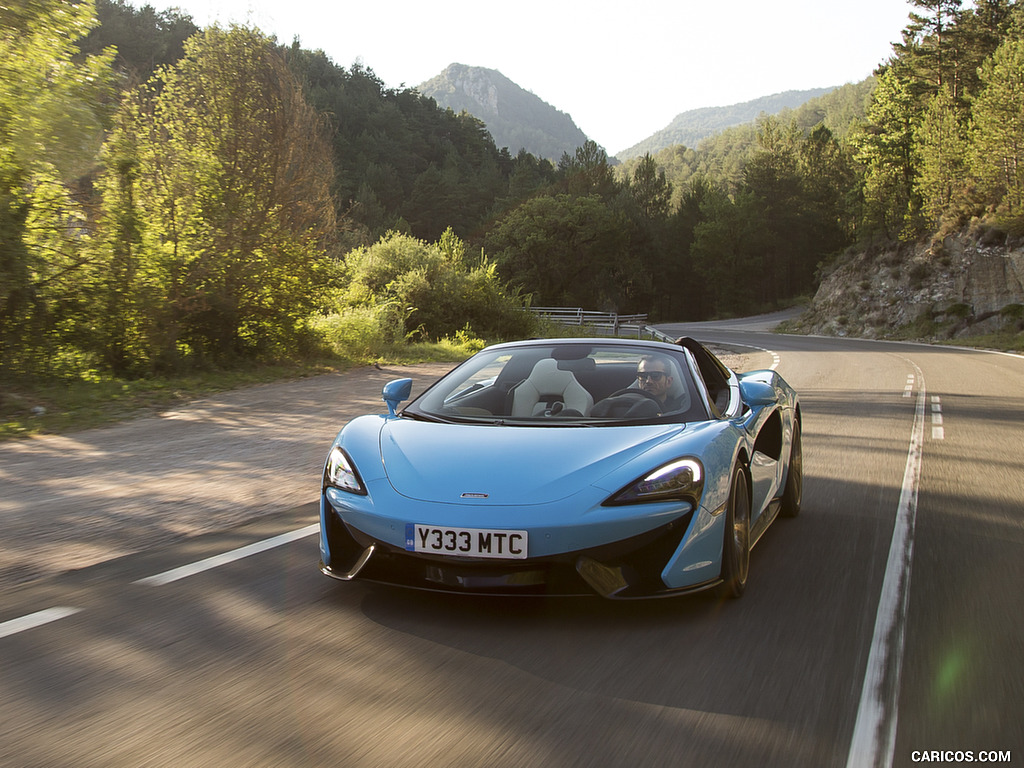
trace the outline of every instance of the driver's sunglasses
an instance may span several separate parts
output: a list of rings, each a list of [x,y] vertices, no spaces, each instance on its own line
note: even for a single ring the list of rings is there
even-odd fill
[[[649,380],[653,382],[658,382],[666,375],[665,372],[657,371],[652,371],[650,372],[639,372],[637,375],[638,380],[641,381]]]

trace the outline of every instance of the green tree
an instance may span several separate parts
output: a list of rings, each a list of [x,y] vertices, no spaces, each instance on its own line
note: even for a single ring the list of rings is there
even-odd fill
[[[800,170],[810,239],[816,246],[820,258],[833,254],[848,246],[853,239],[862,214],[863,196],[860,177],[855,168],[851,150],[848,144],[840,141],[828,127],[821,123],[809,133],[800,148]]]
[[[158,68],[174,64],[183,54],[184,41],[200,30],[189,17],[175,7],[159,12],[148,3],[137,8],[124,0],[96,0],[96,12],[99,22],[77,45],[85,54],[97,54],[111,46],[116,49],[115,66],[126,75],[126,83],[133,86],[146,81]]]
[[[649,153],[643,156],[630,178],[628,188],[631,195],[643,216],[649,220],[658,220],[667,217],[672,197],[672,185],[667,181],[665,171],[660,168]]]
[[[961,41],[957,33],[957,22],[959,18],[962,0],[910,0],[910,4],[920,10],[910,12],[910,22],[903,32],[903,43],[893,46],[899,55],[898,63],[901,69],[909,71],[913,80],[916,94],[926,98],[944,88],[955,98],[962,98],[962,87],[960,65],[962,56]]]
[[[971,164],[973,172],[988,195],[990,201],[999,204],[1002,214],[1019,225],[1024,217],[1024,113],[1020,110],[1024,100],[1024,39],[1012,39],[1003,43],[982,69],[980,76],[985,88],[975,102],[973,111],[974,127],[972,143]]]
[[[535,306],[565,305],[621,311],[630,306],[635,283],[643,272],[628,256],[628,242],[624,218],[596,195],[581,197],[560,194],[533,198],[505,214],[486,237],[485,249],[492,254],[504,279],[533,295]]]
[[[678,320],[701,320],[712,316],[715,310],[715,299],[706,288],[704,281],[698,277],[692,250],[697,228],[705,219],[707,210],[704,206],[713,198],[727,198],[707,176],[698,175],[691,179],[682,193],[678,207],[669,218],[664,271],[657,283],[658,289],[655,295],[655,305],[658,316]]]
[[[110,90],[112,52],[76,59],[75,41],[84,36],[95,22],[92,0],[73,4],[25,0],[0,7],[0,244],[0,370],[38,368],[63,343],[65,334],[76,327],[70,315],[80,298],[79,272],[88,263],[82,247],[88,236],[85,212],[75,197],[71,185],[94,166],[103,133]]]
[[[571,155],[564,153],[558,164],[560,190],[574,196],[585,196],[595,194],[609,200],[619,189],[605,151],[593,141],[588,141]]]
[[[917,182],[925,213],[933,223],[938,222],[957,200],[964,197],[967,177],[968,133],[967,118],[961,105],[948,90],[942,89],[931,99],[919,128],[917,139],[920,146],[921,160],[919,177]]]
[[[667,181],[665,172],[649,154],[643,156],[623,184],[621,192],[610,201],[611,208],[621,213],[626,231],[628,253],[622,253],[621,260],[637,265],[629,287],[629,307],[655,315],[660,311],[661,299],[666,289],[660,278],[667,274],[669,254],[669,214],[672,202],[672,185]]]
[[[141,278],[142,258],[141,247],[143,212],[136,199],[140,168],[134,133],[124,125],[130,116],[124,109],[117,116],[117,126],[104,148],[105,173],[97,182],[104,203],[99,224],[99,234],[94,245],[98,255],[91,275],[97,299],[93,309],[93,325],[97,332],[91,343],[107,368],[117,374],[132,373],[148,356],[145,329],[147,318],[155,318],[159,313],[159,301]],[[144,303],[148,297],[149,307]]]
[[[133,204],[139,208],[139,294],[150,296],[144,333],[156,357],[149,364],[174,364],[183,352],[222,360],[271,352],[294,342],[307,315],[320,305],[333,227],[334,204],[330,194],[333,167],[320,123],[273,42],[253,29],[212,27],[186,42],[184,58],[132,97],[113,143],[134,150],[135,158],[113,151],[108,169],[108,211],[123,209],[126,183],[134,183]],[[137,163],[137,182],[124,176],[123,168]]]
[[[512,162],[508,187],[508,193],[502,202],[502,207],[508,207],[510,203],[522,201],[537,191],[551,184],[555,177],[555,168],[549,160],[539,160],[522,148]]]
[[[921,118],[919,103],[911,90],[910,82],[898,74],[896,68],[890,67],[877,75],[878,83],[868,110],[868,123],[861,134],[855,138],[858,161],[865,166],[865,212],[868,228],[890,236],[911,239],[921,231],[922,223],[920,218],[921,204],[917,188],[919,161],[916,134]]]
[[[775,118],[768,117],[760,121],[758,136],[759,150],[744,166],[744,189],[755,196],[744,198],[747,208],[759,207],[757,218],[764,224],[759,239],[763,246],[761,273],[762,294],[758,297],[762,303],[793,295],[809,285],[818,253],[816,245],[810,242],[799,162],[799,149],[802,143],[801,133],[794,123],[785,125]]]
[[[1007,37],[1012,36],[1013,17],[1021,15],[1024,8],[1014,0],[975,0],[973,7],[960,13],[956,29],[960,59],[957,74],[963,86],[958,95],[960,101],[968,101],[979,94],[982,88],[979,71],[985,61]]]
[[[702,221],[695,227],[694,240],[691,250],[695,274],[707,295],[709,316],[732,316],[756,313],[765,308],[764,273],[765,244],[761,238],[765,230],[762,201],[751,191],[742,191],[733,199],[720,190],[711,190],[701,204]]]
[[[470,114],[438,109],[436,102],[410,89],[387,89],[372,71],[358,64],[346,70],[333,64],[322,51],[305,52],[295,43],[286,52],[289,64],[299,79],[310,103],[328,120],[337,175],[334,191],[341,210],[349,214],[368,244],[390,230],[408,230],[417,237],[435,241],[449,225],[464,237],[484,224],[492,214],[496,202],[507,199],[514,163],[507,151],[498,150],[482,122]]]

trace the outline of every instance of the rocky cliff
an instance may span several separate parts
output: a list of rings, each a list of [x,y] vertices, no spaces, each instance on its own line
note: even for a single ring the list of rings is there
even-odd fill
[[[1024,330],[1024,238],[1010,238],[990,230],[964,232],[928,242],[877,247],[845,255],[826,269],[812,304],[796,326],[806,332],[874,338],[918,338],[938,340]]]

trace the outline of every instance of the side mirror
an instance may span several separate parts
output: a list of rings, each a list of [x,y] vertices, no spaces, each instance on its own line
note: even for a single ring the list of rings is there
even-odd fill
[[[740,394],[744,403],[751,407],[761,407],[773,404],[777,401],[777,397],[774,388],[770,385],[761,381],[740,379],[739,384]]]
[[[390,416],[395,416],[397,412],[397,405],[410,397],[413,380],[410,378],[405,378],[391,381],[384,385],[382,392],[382,398],[387,404]]]

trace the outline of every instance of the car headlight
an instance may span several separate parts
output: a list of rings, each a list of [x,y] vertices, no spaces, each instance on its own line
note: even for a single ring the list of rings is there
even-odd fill
[[[366,495],[367,492],[355,467],[348,455],[339,447],[334,446],[328,457],[325,469],[324,483],[355,494]]]
[[[604,504],[613,505],[633,504],[677,499],[689,501],[696,507],[703,492],[704,475],[703,468],[698,459],[684,458],[666,464],[638,479],[619,491],[607,500]]]

